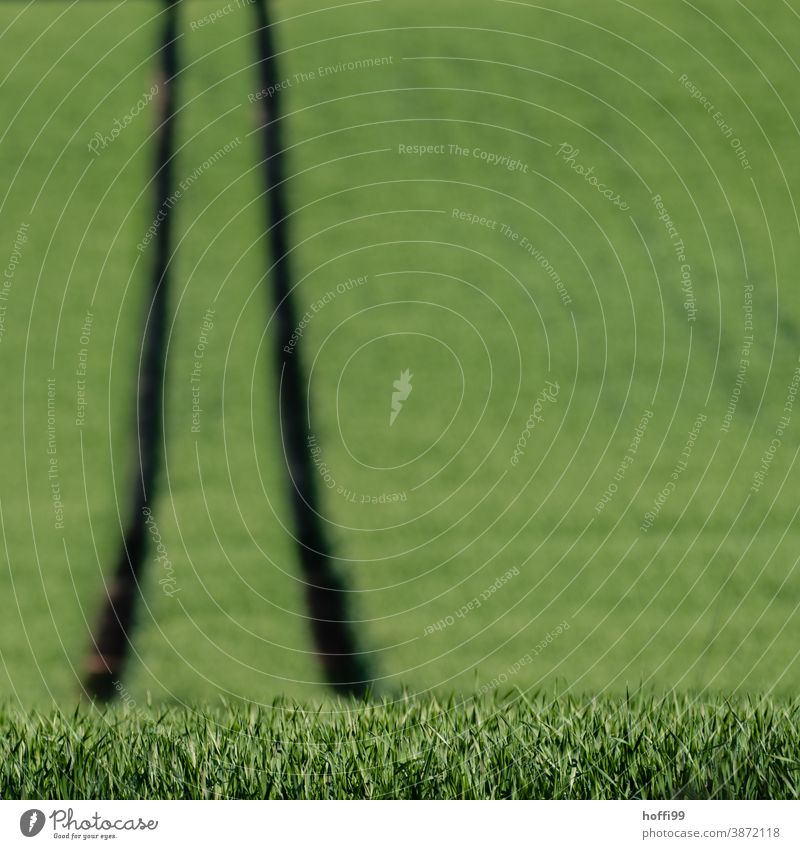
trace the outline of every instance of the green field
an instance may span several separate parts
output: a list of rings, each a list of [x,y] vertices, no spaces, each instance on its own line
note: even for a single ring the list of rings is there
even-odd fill
[[[598,799],[796,799],[798,794],[798,702],[673,698],[661,701],[639,695],[628,698],[577,699],[566,697],[463,702],[407,699],[334,711],[303,708],[284,699],[259,708],[227,705],[200,711],[172,708],[141,710],[134,705],[106,714],[104,721],[88,715],[24,714],[13,710],[0,714],[0,785],[10,798],[129,799],[164,798],[329,799],[593,798]]]
[[[586,768],[541,753],[535,723],[512,730],[495,718],[481,731],[494,741],[489,759],[436,786],[447,795],[603,794],[724,793],[732,769],[745,768],[747,794],[796,794],[795,772],[738,758],[729,742],[744,732],[718,697],[758,693],[782,700],[797,692],[800,582],[796,486],[800,409],[794,409],[800,337],[798,182],[798,3],[621,3],[385,0],[328,7],[319,0],[277,2],[298,307],[313,313],[300,342],[314,406],[310,425],[325,464],[324,511],[351,587],[358,634],[376,671],[375,693],[455,694],[509,687],[623,698],[625,691],[695,693],[699,707],[677,699],[673,727],[702,730],[691,753],[660,735],[666,773],[637,772],[622,742],[652,719],[613,710],[605,721],[589,700],[576,710],[587,728],[612,735]],[[149,2],[0,5],[2,190],[0,252],[3,274],[0,364],[4,377],[0,450],[0,691],[11,704],[72,706],[102,586],[116,555],[128,488],[137,342],[152,257],[138,249],[152,220],[153,105],[132,113],[153,82],[159,4]],[[263,245],[251,17],[240,7],[204,26],[192,25],[224,4],[191,0],[182,9],[178,179],[188,183],[179,200],[164,439],[167,463],[154,515],[173,567],[177,594],[162,593],[158,563],[152,565],[127,691],[138,704],[171,705],[218,698],[262,704],[322,698],[288,523],[269,348],[271,310]],[[320,783],[269,771],[269,751],[252,752],[253,787],[246,791],[235,774],[206,774],[190,789],[178,768],[191,756],[181,747],[158,754],[165,766],[146,793],[319,795]],[[4,778],[21,794],[124,795],[133,767],[114,778],[88,737],[75,740],[85,778],[71,790],[69,772],[29,772],[3,757]],[[325,746],[334,725],[314,729],[304,714],[221,712],[219,769],[236,757],[236,732],[297,735],[297,764],[309,758],[303,734]],[[425,781],[461,755],[435,747],[430,764],[418,752],[436,736],[420,727],[393,755],[409,771],[403,793],[429,793]],[[383,733],[428,714],[456,735],[465,721],[431,705],[369,710],[356,720]],[[343,747],[334,770],[343,795],[386,795],[390,780],[378,769],[357,776]],[[751,708],[776,730],[763,756],[797,744],[786,707]],[[413,390],[393,426],[388,425],[392,385],[404,368],[413,372]],[[131,725],[137,747],[161,746],[143,719],[120,718],[114,734]],[[199,419],[192,418],[194,351],[204,334]],[[580,733],[554,707],[548,746]],[[11,712],[2,722],[12,735],[32,735],[33,723]],[[88,143],[117,122],[126,128],[94,154]],[[376,766],[387,750],[377,738],[368,755]],[[163,720],[183,728],[190,720],[178,711]],[[519,733],[519,750],[495,745]],[[559,389],[536,405],[549,380]],[[533,774],[520,766],[537,751]]]

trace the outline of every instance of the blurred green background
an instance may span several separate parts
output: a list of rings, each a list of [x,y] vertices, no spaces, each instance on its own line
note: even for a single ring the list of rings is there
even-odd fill
[[[797,3],[624,3],[383,0],[327,7],[317,0],[274,3],[281,57],[297,304],[301,313],[349,278],[368,277],[315,311],[300,341],[314,407],[310,425],[329,473],[323,504],[350,585],[357,628],[385,691],[559,685],[592,692],[633,687],[794,692],[797,675],[798,531],[795,482],[800,416],[789,395],[798,364],[798,68],[794,56],[800,25]],[[138,335],[152,256],[137,249],[152,219],[153,103],[132,114],[154,79],[161,4],[138,2],[1,4],[2,82],[0,260],[6,279],[0,357],[2,372],[0,639],[0,693],[26,704],[72,701],[102,586],[117,552],[128,481]],[[269,344],[271,310],[262,233],[264,228],[251,11],[246,3],[185,0],[182,10],[178,180],[202,170],[178,201],[165,431],[166,466],[155,515],[180,592],[168,598],[153,561],[127,690],[134,700],[321,695],[310,643],[285,499]],[[205,313],[215,309],[201,370],[199,430],[192,431],[191,373]],[[411,370],[413,390],[390,428],[392,382]],[[548,379],[560,387],[526,436],[525,426]],[[55,456],[64,527],[58,527],[49,473]],[[109,137],[116,120],[127,126],[95,154],[88,147],[96,132]],[[85,421],[77,425],[78,389],[86,392]],[[651,528],[642,524],[664,491]],[[48,386],[55,392],[48,432]]]

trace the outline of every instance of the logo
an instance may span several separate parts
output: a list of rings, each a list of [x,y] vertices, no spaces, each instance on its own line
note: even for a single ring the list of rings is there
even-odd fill
[[[20,821],[20,829],[22,834],[28,837],[32,837],[38,835],[45,825],[45,815],[41,810],[35,809],[31,809],[22,814]]]
[[[392,393],[391,410],[389,424],[393,425],[402,408],[402,404],[407,400],[412,390],[411,380],[413,376],[408,369],[401,372],[399,379],[393,382],[393,388],[396,390]]]

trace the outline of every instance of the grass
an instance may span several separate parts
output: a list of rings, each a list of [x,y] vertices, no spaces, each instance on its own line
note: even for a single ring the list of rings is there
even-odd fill
[[[224,705],[209,709],[167,708],[141,710],[131,705],[99,715],[81,711],[73,715],[55,713],[31,715],[11,708],[0,713],[0,792],[4,798],[157,798],[316,799],[341,798],[444,799],[477,798],[630,799],[796,799],[800,788],[800,703],[760,699],[697,699],[687,696],[588,699],[540,695],[529,700],[520,696],[466,701],[407,698],[395,702],[308,709],[284,699],[263,707]]]
[[[796,3],[602,3],[562,0],[542,5],[458,0],[331,4],[317,0],[284,0],[276,5],[284,75],[317,74],[284,90],[299,305],[305,310],[347,277],[370,277],[317,312],[301,340],[315,406],[312,427],[337,486],[357,494],[406,493],[406,501],[372,504],[326,488],[324,506],[354,595],[356,627],[378,674],[377,691],[466,692],[503,674],[523,692],[565,680],[573,691],[621,695],[628,686],[738,696],[758,691],[780,699],[797,693],[800,579],[796,468],[800,410],[795,412],[759,491],[751,487],[780,420],[797,362],[800,320],[797,139]],[[152,219],[148,191],[153,115],[146,109],[96,158],[86,147],[95,132],[107,133],[151,87],[157,3],[22,4],[0,3],[0,45],[5,61],[0,155],[7,178],[0,208],[0,271],[23,221],[30,226],[9,298],[0,350],[4,386],[0,423],[0,692],[27,706],[71,705],[102,586],[119,545],[118,500],[127,490],[136,340],[149,259],[136,250]],[[175,207],[179,232],[164,437],[167,464],[154,513],[180,592],[171,599],[159,590],[160,565],[152,563],[127,690],[141,703],[243,698],[268,704],[278,695],[313,701],[321,696],[287,521],[268,347],[264,270],[252,92],[257,89],[246,10],[194,30],[187,22],[220,7],[218,0],[184,3],[178,174],[185,178],[234,138],[240,143],[193,183]],[[676,224],[691,264],[697,316],[688,322],[675,248],[651,198],[657,192]],[[47,388],[55,380],[55,435],[65,528],[56,528],[48,473]],[[737,384],[748,279],[754,287],[751,360],[729,430],[721,429]],[[202,371],[200,432],[193,432],[190,377],[204,314],[216,310]],[[565,141],[631,208],[616,208],[555,152]],[[516,467],[509,460],[547,379],[561,384]],[[745,170],[715,120],[679,80],[683,74],[707,96],[742,141],[753,168]],[[597,513],[646,409],[654,414],[614,497]],[[508,156],[528,164],[528,174],[450,153],[450,144]],[[391,385],[406,367],[415,375],[413,392],[390,430]],[[687,461],[651,529],[641,524],[683,458]],[[566,305],[549,273],[520,244],[524,236],[540,249],[570,294]],[[86,349],[86,423],[76,426],[77,370]],[[508,224],[521,238],[453,217],[455,208]],[[392,63],[365,70],[315,72],[367,57],[392,57]],[[725,708],[681,714],[711,732]],[[399,145],[446,145],[447,155],[401,154]],[[700,412],[708,416],[687,460],[683,451]],[[90,342],[80,341],[87,312],[94,314]],[[385,715],[371,708],[360,723]]]

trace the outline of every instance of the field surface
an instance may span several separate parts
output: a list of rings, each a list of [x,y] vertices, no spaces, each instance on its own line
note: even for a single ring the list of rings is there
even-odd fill
[[[320,796],[329,782],[342,795],[699,795],[726,795],[733,779],[745,795],[796,795],[797,705],[747,699],[752,692],[780,701],[797,693],[800,578],[798,564],[799,290],[797,2],[502,2],[406,0],[328,5],[316,0],[276,2],[297,303],[309,315],[299,343],[313,404],[308,429],[319,445],[323,506],[352,595],[355,626],[375,672],[375,693],[441,698],[321,721],[293,708],[230,708],[199,719],[179,706],[212,700],[322,700],[288,521],[269,349],[271,317],[256,133],[259,98],[247,4],[209,21],[223,3],[189,0],[182,8],[177,224],[163,439],[166,463],[153,519],[170,561],[175,593],[164,593],[162,564],[152,561],[126,699],[165,708],[163,718],[111,713],[106,726],[3,714],[2,785],[21,795],[187,795]],[[154,83],[158,3],[0,3],[0,132],[1,416],[0,465],[0,692],[12,705],[73,707],[90,630],[117,549],[128,484],[138,335],[152,259],[143,241],[151,224],[154,106],[136,106]],[[450,694],[539,691],[556,685],[576,703],[451,710]],[[625,689],[696,694],[621,710]],[[390,425],[392,385],[407,368],[413,388]],[[474,710],[481,711],[480,742],[458,743]],[[367,748],[362,772],[355,771],[350,741]]]
[[[579,699],[541,696],[534,699],[492,699],[466,702],[404,699],[391,703],[354,706],[338,711],[303,708],[284,700],[259,708],[227,706],[201,710],[169,709],[141,710],[132,705],[103,716],[32,715],[13,710],[0,714],[0,784],[12,798],[128,799],[165,798],[325,799],[330,798],[454,799],[468,798],[721,799],[798,798],[799,704],[763,700],[698,700],[684,697]]]

